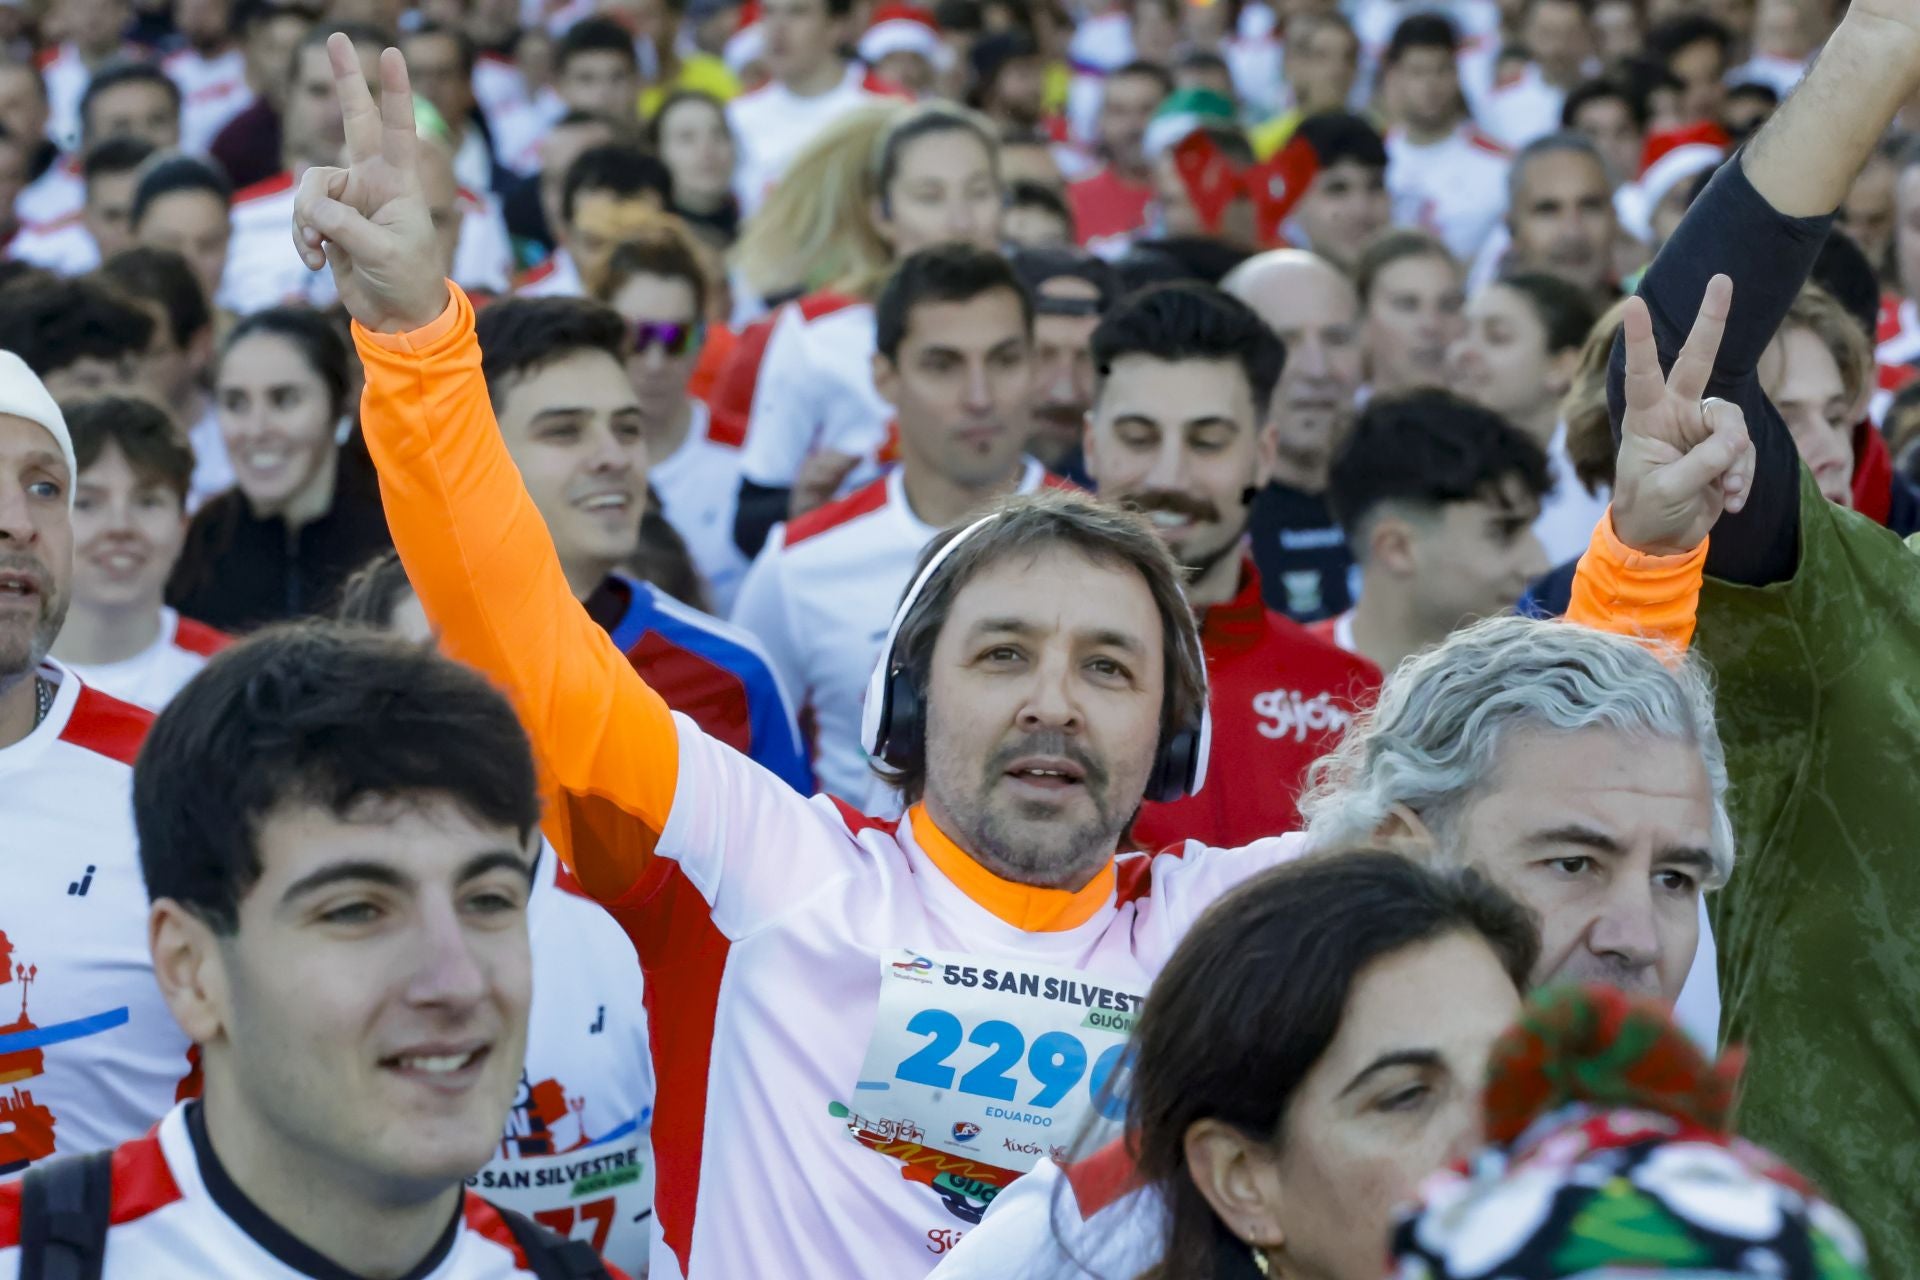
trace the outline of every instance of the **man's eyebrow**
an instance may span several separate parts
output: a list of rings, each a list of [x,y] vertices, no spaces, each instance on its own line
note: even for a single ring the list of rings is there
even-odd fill
[[[351,860],[330,864],[310,873],[293,884],[282,894],[281,903],[285,904],[341,882],[364,881],[391,887],[402,887],[409,883],[409,878],[387,864],[370,860]]]
[[[1692,870],[1703,879],[1711,877],[1718,868],[1709,850],[1689,845],[1668,845],[1660,848],[1655,859],[1656,865],[1667,866],[1678,865]]]
[[[535,860],[530,860],[518,852],[505,850],[489,850],[470,859],[461,869],[456,878],[456,883],[465,883],[499,869],[508,869],[520,875],[530,884],[534,876]]]
[[[1435,1068],[1443,1065],[1443,1058],[1436,1049],[1412,1048],[1385,1052],[1379,1055],[1352,1078],[1336,1097],[1345,1097],[1362,1087],[1369,1079],[1383,1071],[1402,1066],[1425,1068]]]
[[[1624,846],[1614,837],[1597,829],[1576,824],[1568,824],[1561,826],[1538,831],[1529,836],[1525,842],[1531,845],[1571,845],[1588,848],[1601,852],[1618,855],[1624,852]]]
[[[1082,641],[1101,647],[1117,648],[1129,653],[1136,654],[1143,652],[1144,647],[1139,639],[1126,632],[1107,628],[1079,632],[1079,637]]]

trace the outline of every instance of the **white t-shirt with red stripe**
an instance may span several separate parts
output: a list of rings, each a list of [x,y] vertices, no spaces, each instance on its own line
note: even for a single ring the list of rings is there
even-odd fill
[[[153,1132],[121,1145],[113,1156],[111,1209],[102,1280],[309,1280],[317,1276],[344,1277],[348,1273],[290,1235],[251,1203],[219,1165],[204,1134],[184,1103],[167,1114]],[[532,1273],[501,1216],[480,1197],[468,1191],[447,1231],[409,1280],[526,1280]],[[0,1278],[19,1274],[20,1211],[17,1186],[0,1187]]]
[[[15,200],[15,214],[21,222],[28,225],[47,225],[79,213],[85,203],[85,185],[76,156],[67,155],[57,158],[39,177],[28,183]]]
[[[849,110],[867,103],[899,98],[899,91],[871,74],[858,62],[849,62],[840,83],[823,94],[802,98],[775,80],[728,103],[727,116],[739,151],[734,187],[744,216],[753,214],[796,156],[824,127]]]
[[[181,617],[173,608],[164,606],[160,609],[160,630],[153,643],[134,656],[118,662],[99,664],[68,664],[90,686],[156,713],[220,650],[232,641],[227,635],[193,620]]]
[[[859,732],[864,693],[890,622],[922,550],[940,530],[916,516],[906,496],[903,471],[898,471],[776,529],[746,575],[731,619],[759,639],[786,690],[802,704],[802,719],[813,725],[815,774],[821,790],[858,806],[868,802],[873,778]],[[1031,458],[1025,464],[1018,491],[1031,492],[1042,486],[1048,473]]]
[[[911,823],[877,823],[822,795],[808,800],[676,714],[677,789],[649,871],[610,908],[642,950],[660,1086],[653,1130],[662,1245],[651,1257],[654,1277],[833,1277],[837,1280],[903,1280],[926,1275],[1011,1175],[1075,1139],[1123,1048],[1127,1022],[1109,1011],[1133,1009],[1199,912],[1244,879],[1299,853],[1301,836],[1278,837],[1230,851],[1189,844],[1176,853],[1121,855],[1113,887],[1081,923],[1048,932],[1019,928],[979,903],[927,853]],[[1016,1125],[1045,1136],[1029,1143],[1001,1136]]]
[[[6,256],[66,276],[82,275],[98,268],[102,260],[97,243],[85,224],[83,210],[75,211],[50,223],[35,223],[22,226],[6,246]]]
[[[306,304],[321,309],[332,305],[337,299],[330,270],[312,271],[301,260],[291,235],[297,184],[292,173],[284,172],[236,192],[231,205],[229,252],[217,301],[219,306],[240,316],[275,306]]]
[[[791,488],[806,458],[828,449],[861,458],[871,457],[885,442],[893,410],[873,386],[872,363],[876,348],[876,318],[872,304],[843,295],[824,292],[801,299],[779,312],[758,367],[742,460],[742,478],[773,488]],[[875,473],[850,477],[849,487],[862,483]]]
[[[191,48],[177,51],[163,59],[161,67],[181,91],[180,145],[183,150],[205,155],[221,129],[256,100],[246,80],[245,56],[237,45],[210,56]]]
[[[35,1160],[110,1147],[143,1133],[177,1101],[192,1070],[189,1041],[168,1011],[153,976],[147,940],[148,899],[138,860],[131,805],[132,764],[153,717],[146,711],[87,686],[69,670],[51,659],[38,672],[59,686],[48,717],[22,740],[0,751],[0,970],[0,1178],[16,1174]]]

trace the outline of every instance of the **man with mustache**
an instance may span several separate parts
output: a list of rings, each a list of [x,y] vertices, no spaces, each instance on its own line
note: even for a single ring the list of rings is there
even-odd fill
[[[1145,804],[1132,829],[1136,844],[1151,849],[1189,838],[1224,847],[1298,828],[1296,802],[1310,764],[1337,744],[1356,707],[1371,700],[1381,672],[1364,658],[1337,648],[1262,603],[1260,578],[1243,546],[1260,465],[1258,437],[1287,353],[1281,341],[1249,306],[1215,288],[1181,282],[1129,295],[1101,320],[1090,341],[1099,386],[1085,429],[1087,467],[1100,495],[1146,515],[1186,573],[1185,593],[1197,616],[1208,664],[1215,749],[1248,773],[1240,784],[1218,786],[1171,804]]]
[[[1120,294],[1119,280],[1110,264],[1084,251],[1069,249],[1018,249],[1010,259],[1034,300],[1035,371],[1029,451],[1057,475],[1086,484],[1082,437],[1093,396],[1095,377],[1089,342],[1097,324]]]
[[[75,452],[65,418],[41,382],[17,355],[0,351],[0,867],[7,884],[0,905],[0,1119],[0,1179],[50,1156],[91,1151],[139,1136],[198,1084],[187,1038],[176,1025],[155,982],[145,941],[147,906],[131,819],[131,765],[153,717],[86,684],[71,669],[48,656],[66,618],[73,585]]]

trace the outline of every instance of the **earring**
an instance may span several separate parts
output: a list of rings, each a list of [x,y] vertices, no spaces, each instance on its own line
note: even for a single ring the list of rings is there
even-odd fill
[[[1258,1244],[1251,1244],[1250,1251],[1254,1265],[1262,1277],[1269,1277],[1273,1274],[1270,1260],[1262,1246]]]

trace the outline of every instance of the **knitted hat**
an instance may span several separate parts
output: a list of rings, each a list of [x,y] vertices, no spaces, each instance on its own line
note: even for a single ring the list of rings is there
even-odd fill
[[[1212,90],[1191,87],[1175,91],[1166,98],[1150,120],[1144,135],[1144,150],[1149,157],[1161,156],[1195,132],[1210,125],[1235,127],[1237,123],[1234,104],[1227,98]]]
[[[1739,1054],[1709,1065],[1660,1005],[1592,985],[1538,994],[1495,1047],[1485,1097],[1489,1146],[1466,1165],[1429,1178],[1419,1210],[1401,1222],[1393,1238],[1394,1280],[1625,1280],[1626,1276],[1665,1280],[1865,1280],[1864,1246],[1855,1226],[1775,1156],[1730,1134],[1728,1124],[1739,1068]]]
[[[57,443],[68,470],[68,506],[71,511],[79,473],[70,433],[61,410],[36,373],[17,354],[0,349],[0,414],[9,414],[35,423],[44,428]]]
[[[935,67],[944,70],[953,63],[952,51],[943,39],[936,21],[928,11],[910,4],[890,3],[879,6],[873,13],[873,20],[859,40],[858,51],[861,60],[870,66],[876,65],[887,56],[902,52],[917,53]]]

